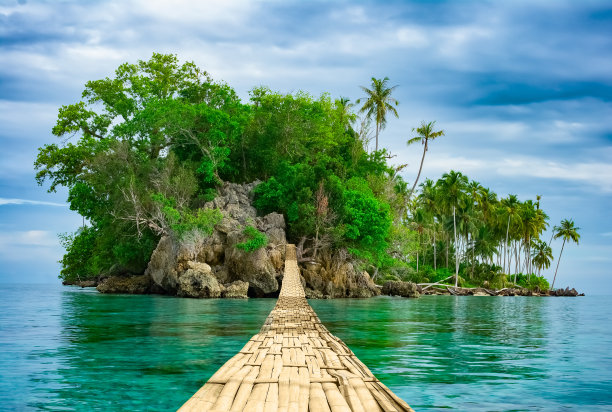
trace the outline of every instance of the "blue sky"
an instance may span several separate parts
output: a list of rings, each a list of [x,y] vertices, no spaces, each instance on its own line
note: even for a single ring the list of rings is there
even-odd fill
[[[129,1],[63,1],[0,0],[0,213],[0,282],[56,282],[62,250],[55,234],[75,230],[82,220],[65,206],[65,190],[51,195],[34,182],[33,162],[39,146],[57,140],[50,132],[60,105],[78,101],[85,81],[110,76],[119,64],[149,58],[153,52],[173,53],[206,69],[215,79],[229,82],[245,100],[251,87],[262,85],[285,92],[304,90],[316,95],[325,92],[354,99],[361,97],[359,85],[368,85],[371,77],[389,77],[397,89],[399,119],[390,119],[380,143],[396,155],[396,163],[410,163],[403,176],[410,182],[416,177],[422,147],[405,145],[411,129],[424,120],[436,120],[447,135],[433,143],[424,162],[423,175],[434,179],[450,169],[458,169],[504,196],[511,192],[523,200],[542,195],[542,205],[555,225],[563,218],[573,218],[582,229],[580,246],[566,246],[556,285],[572,285],[587,293],[612,293],[612,36],[612,3],[603,1],[402,1],[366,2],[241,1],[205,2],[147,0]],[[561,242],[553,242],[554,254],[558,255]]]

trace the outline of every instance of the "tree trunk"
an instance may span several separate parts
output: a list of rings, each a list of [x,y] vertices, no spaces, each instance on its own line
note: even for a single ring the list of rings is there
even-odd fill
[[[447,237],[446,254],[446,266],[445,266],[448,270],[449,264],[449,253],[450,239],[451,238]]]
[[[418,275],[419,267],[419,253],[417,249],[417,262],[416,260],[417,264],[416,269]]]
[[[510,218],[510,214],[508,217],[507,230],[506,239],[504,247],[504,273],[508,274],[509,271],[507,270],[506,266],[506,262],[508,246],[508,238],[509,230]]]
[[[454,232],[455,252],[455,282],[455,289],[458,285],[458,276],[459,262],[457,253],[458,253],[457,243],[456,226],[455,206],[453,206],[453,216]]]
[[[377,120],[376,125],[376,131],[375,140],[376,138],[375,147],[375,151],[378,151],[378,145],[379,127],[379,123]]]
[[[422,157],[419,170],[411,191],[409,193],[407,200],[411,200],[410,199],[415,189],[421,174],[422,168],[423,165],[426,152],[428,149],[428,141],[429,140],[425,139],[424,148]]]
[[[434,231],[434,271],[438,270],[437,269],[436,262],[436,239],[435,234],[436,236],[435,228]]]
[[[556,279],[558,269],[560,261],[564,247],[565,242],[565,238],[563,241],[562,247],[559,258],[557,264],[554,277],[553,280],[553,282],[551,286],[551,290],[554,290],[554,286]]]

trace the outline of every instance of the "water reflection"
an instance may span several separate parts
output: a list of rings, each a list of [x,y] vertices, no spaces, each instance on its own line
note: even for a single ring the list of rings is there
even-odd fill
[[[548,410],[572,409],[596,411],[610,410],[612,386],[612,333],[610,326],[612,311],[605,298],[564,299],[430,296],[415,300],[388,297],[365,300],[310,301],[328,328],[347,343],[381,380],[420,412],[450,409],[475,411]],[[251,299],[247,301],[183,299],[157,296],[114,296],[73,288],[35,287],[0,289],[0,410],[103,410],[107,411],[174,410],[190,396],[258,330],[275,303],[274,299]]]

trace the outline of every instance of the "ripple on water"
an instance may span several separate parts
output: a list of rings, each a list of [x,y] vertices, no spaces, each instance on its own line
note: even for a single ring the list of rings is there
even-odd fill
[[[610,410],[612,387],[612,331],[609,324],[612,313],[605,297],[570,299],[431,297],[414,300],[391,298],[355,300],[310,301],[327,328],[347,343],[360,358],[380,379],[418,411],[454,410],[487,411]],[[0,307],[0,410],[38,409],[62,411],[81,410],[130,411],[145,410],[174,410],[186,400],[259,329],[276,301],[263,299],[235,300],[199,300],[154,296],[112,296],[72,287],[12,286],[2,285]]]

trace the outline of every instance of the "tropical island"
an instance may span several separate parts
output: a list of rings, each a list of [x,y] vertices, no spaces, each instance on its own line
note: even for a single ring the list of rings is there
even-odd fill
[[[250,102],[243,102],[229,85],[216,81],[193,63],[180,63],[175,55],[154,54],[150,60],[120,66],[113,77],[87,82],[80,102],[60,107],[53,134],[63,140],[41,147],[35,163],[37,181],[54,191],[60,186],[67,187],[69,208],[83,216],[84,224],[77,232],[60,235],[65,250],[60,277],[64,283],[96,287],[103,293],[154,293],[200,298],[277,297],[282,283],[285,243],[294,243],[307,298],[373,297],[381,293],[411,297],[424,293],[473,295],[576,296],[575,289],[554,289],[556,271],[551,284],[540,272],[552,266],[553,252],[543,234],[549,225],[546,213],[540,207],[540,199],[520,201],[514,194],[504,198],[458,171],[449,171],[436,180],[419,181],[426,154],[434,140],[446,135],[433,121],[423,122],[407,136],[407,144],[422,144],[423,155],[415,182],[406,182],[399,173],[408,165],[392,163],[396,158],[378,143],[389,116],[398,114],[390,80],[372,78],[372,85],[362,88],[366,96],[354,102],[324,94],[317,98],[302,92],[282,94],[261,86],[250,90]],[[579,230],[571,219],[564,219],[551,236],[564,239],[556,264],[557,268],[567,242],[579,243]]]

